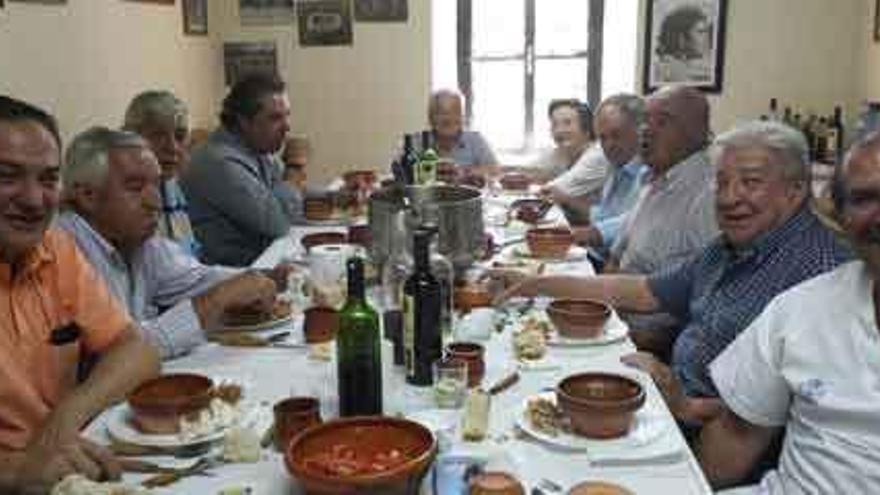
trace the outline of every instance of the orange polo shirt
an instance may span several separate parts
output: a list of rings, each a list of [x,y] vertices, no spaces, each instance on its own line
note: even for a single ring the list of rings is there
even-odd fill
[[[66,393],[76,385],[77,367],[81,354],[102,352],[132,323],[125,310],[113,297],[68,235],[56,229],[49,229],[40,244],[29,253],[13,274],[11,265],[0,262],[0,449],[15,450],[24,448],[32,435],[42,424],[48,414]],[[49,342],[53,331],[75,323],[80,329],[79,339],[63,345],[54,345]]]

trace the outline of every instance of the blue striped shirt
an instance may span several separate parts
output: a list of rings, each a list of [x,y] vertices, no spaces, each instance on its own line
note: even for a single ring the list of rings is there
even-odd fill
[[[746,248],[734,250],[722,238],[718,238],[697,255],[673,267],[656,272],[649,277],[649,287],[664,311],[671,313],[686,323],[680,328],[673,347],[672,367],[688,395],[714,397],[719,396],[709,374],[708,366],[751,322],[776,295],[803,281],[830,270],[851,258],[850,249],[820,223],[808,206],[804,206],[781,226],[758,239]]]

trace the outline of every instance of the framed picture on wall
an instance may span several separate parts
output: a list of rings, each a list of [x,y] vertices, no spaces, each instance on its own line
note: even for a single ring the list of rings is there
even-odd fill
[[[302,0],[239,0],[239,14],[241,25],[289,25],[294,22],[295,14],[294,5]]]
[[[873,31],[873,38],[875,42],[880,42],[880,0],[875,0],[874,12]]]
[[[727,0],[648,0],[643,76],[644,88],[646,94],[662,86],[673,84],[692,86],[710,92],[720,92],[722,88],[726,13]]]
[[[272,74],[278,73],[276,44],[273,40],[264,42],[240,42],[224,43],[224,72],[226,85],[231,86],[244,76],[257,72]]]
[[[66,4],[68,0],[10,0],[20,3],[28,3],[49,4]]]
[[[203,36],[208,34],[208,25],[207,0],[182,0],[184,33],[188,35],[199,35]]]
[[[300,45],[307,46],[351,45],[353,41],[352,22],[349,0],[314,0],[312,1],[298,3],[298,25]]]
[[[356,21],[363,22],[406,22],[408,17],[408,9],[407,0],[354,0],[354,17]]]

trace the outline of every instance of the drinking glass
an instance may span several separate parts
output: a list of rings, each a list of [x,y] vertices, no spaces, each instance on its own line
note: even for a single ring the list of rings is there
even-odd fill
[[[457,408],[461,407],[464,401],[467,390],[468,380],[468,370],[467,363],[462,360],[453,359],[451,360],[440,360],[436,361],[432,364],[433,378],[433,392],[436,405],[440,408]]]

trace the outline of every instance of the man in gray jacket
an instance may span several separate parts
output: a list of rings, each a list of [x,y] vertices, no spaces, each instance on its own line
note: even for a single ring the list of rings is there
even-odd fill
[[[301,199],[281,180],[281,165],[275,154],[281,147],[289,130],[290,106],[283,81],[276,77],[259,74],[247,77],[236,83],[223,102],[220,128],[213,132],[205,144],[194,151],[189,168],[182,177],[181,184],[188,201],[189,216],[197,238],[202,247],[202,262],[238,266],[250,265],[276,238],[286,234],[290,226],[301,215]]]

